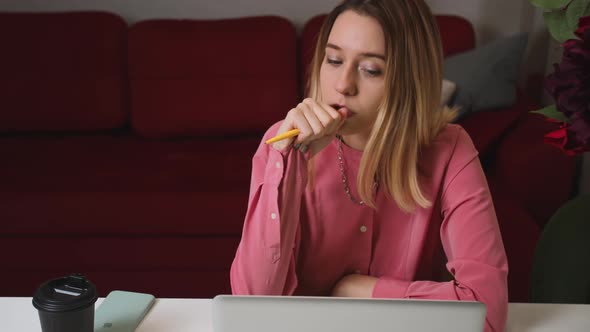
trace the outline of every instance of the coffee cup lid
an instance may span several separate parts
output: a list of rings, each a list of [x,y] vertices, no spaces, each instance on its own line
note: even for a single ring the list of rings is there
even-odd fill
[[[37,289],[33,298],[33,306],[39,310],[51,312],[64,312],[83,308],[94,304],[98,297],[95,285],[88,280],[83,275],[77,274],[72,275],[61,278],[51,280],[44,283]]]

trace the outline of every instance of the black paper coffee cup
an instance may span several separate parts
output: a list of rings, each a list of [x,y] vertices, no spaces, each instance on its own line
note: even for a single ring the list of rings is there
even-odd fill
[[[41,326],[43,332],[93,332],[94,326],[94,306],[98,296],[95,286],[83,276],[79,274],[74,274],[69,276],[48,281],[41,285],[37,290],[33,298],[33,306],[38,309]]]

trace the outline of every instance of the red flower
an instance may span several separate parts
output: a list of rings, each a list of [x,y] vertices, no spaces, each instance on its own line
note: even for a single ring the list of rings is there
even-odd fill
[[[569,130],[569,124],[564,124],[559,129],[549,133],[545,135],[544,139],[544,143],[546,144],[555,146],[561,149],[566,155],[570,156],[574,156],[585,152],[590,151],[590,147],[587,145],[582,145],[576,138],[573,132]]]
[[[581,39],[571,39],[565,42],[562,63],[554,65],[555,72],[546,77],[545,88],[555,99],[557,109],[566,115],[571,125],[551,133],[546,136],[546,141],[553,142],[559,141],[561,143],[548,143],[564,147],[569,146],[568,151],[587,151],[590,146],[590,15],[580,19],[578,28],[575,33]]]

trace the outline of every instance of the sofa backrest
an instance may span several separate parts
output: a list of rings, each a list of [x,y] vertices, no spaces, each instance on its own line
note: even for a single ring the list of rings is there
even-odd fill
[[[297,38],[294,26],[284,18],[272,16],[216,20],[151,20],[139,22],[128,29],[124,21],[116,14],[100,12],[70,12],[66,13],[0,13],[0,70],[3,74],[0,78],[0,132],[75,131],[121,128],[130,120],[135,131],[144,137],[217,136],[260,134],[294,107],[303,93],[302,85],[321,25],[326,15],[314,16],[304,27],[299,51],[301,62],[297,67]],[[446,56],[472,49],[475,43],[473,27],[467,20],[454,16],[437,16]]]
[[[127,25],[119,16],[110,13],[96,12],[70,12],[66,13],[0,13],[0,85],[0,132],[63,131],[110,129],[122,126],[126,120],[125,90],[126,84],[126,47]]]
[[[435,16],[439,29],[442,42],[444,56],[446,57],[473,49],[475,46],[475,33],[472,24],[464,18],[456,16],[446,15]],[[323,14],[311,18],[304,26],[301,38],[301,50],[300,58],[302,62],[300,66],[303,69],[299,72],[302,76],[301,81],[304,85],[300,88],[303,93],[306,89],[307,79],[309,75],[310,66],[317,40],[321,27],[327,16]]]
[[[132,126],[140,135],[148,137],[197,136],[221,136],[260,133],[282,118],[298,101],[296,30],[290,22],[281,17],[268,16],[217,20],[153,20],[140,22],[131,27],[129,33],[129,73],[131,88],[131,102]]]

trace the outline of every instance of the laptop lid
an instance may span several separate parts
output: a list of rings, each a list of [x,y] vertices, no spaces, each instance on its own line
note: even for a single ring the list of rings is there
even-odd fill
[[[465,301],[414,300],[400,299],[369,299],[322,297],[276,296],[241,296],[219,295],[213,299],[213,332],[220,332],[329,332],[358,332],[362,331],[379,332],[405,331],[422,332],[466,332],[483,331],[485,321],[486,309],[484,303]]]

